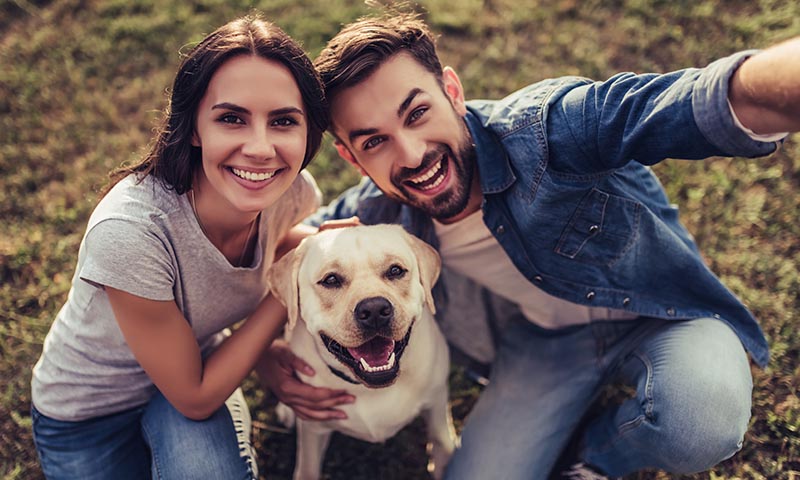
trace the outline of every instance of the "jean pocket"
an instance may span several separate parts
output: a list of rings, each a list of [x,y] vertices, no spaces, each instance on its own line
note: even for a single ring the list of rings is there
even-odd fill
[[[555,251],[559,255],[582,262],[609,266],[625,254],[635,242],[642,207],[638,202],[593,188],[585,196],[577,206],[561,235]]]

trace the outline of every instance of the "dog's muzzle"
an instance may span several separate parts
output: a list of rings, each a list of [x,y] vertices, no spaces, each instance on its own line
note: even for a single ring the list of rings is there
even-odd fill
[[[342,363],[347,366],[362,383],[369,387],[377,388],[389,386],[393,383],[399,372],[400,360],[410,338],[412,324],[402,339],[397,341],[381,335],[375,335],[368,341],[356,347],[346,348],[324,333],[320,333],[320,337],[328,350]]]

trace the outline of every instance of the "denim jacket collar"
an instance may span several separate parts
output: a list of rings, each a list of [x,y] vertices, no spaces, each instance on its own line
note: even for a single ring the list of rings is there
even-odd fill
[[[480,120],[469,108],[464,120],[470,132],[473,144],[476,150],[477,163],[482,192],[486,194],[491,194],[501,192],[509,188],[517,179],[512,167],[508,154],[494,134],[482,125]]]

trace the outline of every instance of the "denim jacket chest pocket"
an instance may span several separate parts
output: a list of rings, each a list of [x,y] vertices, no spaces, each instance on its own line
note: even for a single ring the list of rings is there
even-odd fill
[[[580,201],[570,217],[559,238],[555,251],[559,255],[575,260],[596,265],[610,266],[625,254],[635,242],[641,213],[641,206],[638,202],[603,191],[593,186]]]

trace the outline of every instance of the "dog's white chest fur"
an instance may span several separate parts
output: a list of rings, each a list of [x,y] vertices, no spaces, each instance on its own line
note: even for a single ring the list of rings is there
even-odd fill
[[[317,374],[300,378],[311,385],[337,389],[344,388],[357,397],[355,403],[339,407],[349,415],[347,419],[322,422],[297,420],[298,447],[294,479],[310,480],[318,478],[327,443],[334,430],[362,440],[380,443],[392,436],[419,415],[424,416],[431,445],[431,465],[437,465],[433,476],[440,478],[456,444],[448,403],[447,383],[449,368],[447,345],[433,318],[434,306],[430,289],[438,276],[440,261],[436,251],[398,226],[380,225],[328,230],[308,238],[274,265],[269,274],[270,289],[287,307],[289,319],[287,334],[293,352],[312,366]],[[280,405],[279,416],[288,417],[288,408]]]

